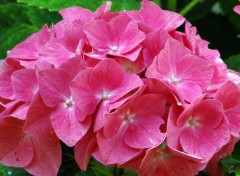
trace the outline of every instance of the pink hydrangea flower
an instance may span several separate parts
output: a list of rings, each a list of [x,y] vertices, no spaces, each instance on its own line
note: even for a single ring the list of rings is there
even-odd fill
[[[238,6],[235,6],[233,10],[237,13],[240,14],[240,5],[236,5]]]
[[[11,117],[7,117],[0,120],[0,146],[1,150],[0,155],[0,160],[4,165],[16,167],[22,167],[30,173],[36,175],[42,176],[47,174],[56,175],[60,166],[61,162],[61,148],[57,138],[53,136],[53,137],[47,140],[44,140],[40,138],[31,137],[31,133],[23,131],[24,121]]]
[[[230,135],[229,134],[229,128],[224,116],[222,104],[216,100],[203,100],[199,102],[197,101],[193,103],[193,105],[189,106],[182,112],[181,108],[173,105],[170,111],[169,116],[169,120],[167,130],[167,144],[172,147],[178,149],[182,148],[184,152],[202,158],[203,162],[208,162],[213,155],[223,146],[228,143]],[[221,138],[218,137],[221,136]]]
[[[221,58],[219,51],[208,49],[208,42],[202,39],[197,33],[197,29],[188,22],[185,23],[185,31],[181,32],[176,29],[184,23],[185,18],[176,13],[163,10],[155,4],[147,0],[142,0],[140,11],[132,10],[126,10],[119,12],[111,12],[111,2],[107,2],[98,8],[95,12],[79,7],[71,7],[59,11],[63,19],[50,27],[44,25],[40,31],[32,35],[9,51],[6,59],[0,62],[0,163],[8,166],[24,168],[29,173],[36,176],[57,175],[62,161],[61,140],[63,147],[74,147],[74,157],[81,170],[87,170],[91,157],[104,165],[136,170],[140,176],[154,175],[159,176],[177,175],[192,176],[203,170],[208,171],[210,175],[219,175],[221,171],[217,164],[219,160],[231,154],[240,134],[240,73],[227,69],[226,65]],[[237,6],[234,10],[239,11]]]
[[[103,159],[107,164],[113,164],[125,162],[132,158],[138,154],[140,149],[150,148],[159,144],[164,140],[164,135],[159,129],[164,122],[162,118],[165,110],[165,99],[159,95],[153,94],[143,95],[138,98],[128,102],[122,106],[116,111],[106,116],[105,124],[102,132],[97,135],[97,139],[100,152]],[[116,155],[117,152],[120,155]]]
[[[84,31],[90,44],[95,52],[100,55],[107,55],[124,57],[132,61],[135,61],[141,49],[140,43],[144,40],[145,34],[139,30],[137,24],[131,20],[128,16],[124,15],[120,15],[115,17],[108,22],[100,19],[99,20],[95,20],[91,22],[84,26]]]
[[[185,20],[182,16],[176,13],[168,11],[163,10],[158,6],[152,2],[148,1],[142,1],[141,5],[141,9],[138,13],[138,11],[128,11],[126,12],[128,16],[129,16],[134,20],[138,22],[139,26],[140,29],[146,33],[148,33],[159,29],[163,29],[167,31],[170,31],[175,29],[179,27]]]
[[[143,176],[154,175],[158,176],[175,175],[179,175],[190,176],[195,175],[197,174],[199,169],[202,167],[199,163],[200,159],[187,154],[168,147],[166,144],[162,144],[152,148],[148,149],[144,158],[143,159],[141,164],[138,170],[139,176]]]
[[[148,68],[146,73],[146,77],[153,78],[157,79],[163,83],[179,96],[183,98],[186,102],[191,102],[195,99],[203,94],[207,87],[211,79],[213,74],[213,70],[211,65],[205,61],[191,54],[191,52],[187,49],[180,43],[176,41],[172,40],[168,40],[165,47],[155,59],[152,64]]]
[[[59,138],[65,143],[69,146],[74,146],[77,142],[79,140],[85,135],[89,128],[91,124],[91,119],[86,117],[84,113],[79,110],[74,101],[70,92],[69,85],[71,81],[71,78],[69,74],[63,70],[59,69],[49,69],[47,70],[43,70],[38,73],[39,85],[39,91],[44,103],[48,106],[55,108],[52,113],[51,118],[51,122],[54,130]]]
[[[143,85],[142,81],[137,75],[129,73],[124,73],[121,67],[118,63],[114,61],[109,59],[110,60],[103,60],[97,65],[93,68],[87,69],[81,72],[75,77],[70,86],[73,98],[73,99],[80,110],[84,113],[88,115],[93,114],[96,110],[97,112],[95,125],[95,129],[98,130],[103,127],[104,123],[104,114],[110,112],[111,109],[118,107],[124,102],[131,97],[131,95],[127,95],[129,92],[139,88]],[[127,98],[123,99],[125,95]]]

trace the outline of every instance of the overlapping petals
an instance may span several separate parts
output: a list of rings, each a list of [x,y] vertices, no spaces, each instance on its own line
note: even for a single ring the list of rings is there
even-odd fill
[[[200,171],[205,170],[214,175],[222,173],[217,164],[224,157],[230,154],[239,138],[240,128],[240,73],[227,69],[226,65],[220,57],[219,51],[208,49],[208,43],[199,36],[195,27],[188,22],[185,23],[185,32],[181,32],[176,29],[185,22],[185,18],[176,13],[163,10],[152,2],[143,0],[140,11],[128,10],[120,12],[111,12],[111,2],[106,2],[94,12],[80,7],[72,7],[59,11],[63,18],[60,22],[49,27],[45,24],[40,31],[32,35],[9,51],[6,59],[0,62],[0,162],[6,166],[21,167],[31,174],[36,176],[57,175],[61,164],[62,153],[60,143],[66,147],[74,147],[74,157],[80,169],[86,170],[91,157],[108,166],[116,165],[121,168],[135,169],[140,176],[196,175]],[[239,12],[236,6],[235,11]]]

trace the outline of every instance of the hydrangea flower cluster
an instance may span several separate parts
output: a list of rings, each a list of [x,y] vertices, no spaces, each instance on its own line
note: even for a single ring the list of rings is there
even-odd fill
[[[228,69],[220,57],[219,52],[208,48],[208,42],[200,38],[195,28],[180,15],[176,13],[160,9],[156,4],[148,1],[142,1],[140,11],[128,10],[114,13],[110,12],[111,2],[105,3],[94,12],[78,7],[67,8],[60,11],[63,20],[49,28],[45,24],[40,31],[32,35],[9,51],[6,59],[0,63],[0,162],[6,166],[21,167],[33,175],[42,176],[57,174],[62,161],[62,154],[60,141],[70,147],[74,147],[75,159],[81,169],[85,171],[91,157],[108,166],[135,169],[140,176],[154,175],[159,176],[177,175],[192,176],[205,169],[212,175],[217,175],[222,171],[218,167],[218,160],[230,154],[239,138],[240,126],[240,73]],[[185,32],[176,31],[185,21]]]

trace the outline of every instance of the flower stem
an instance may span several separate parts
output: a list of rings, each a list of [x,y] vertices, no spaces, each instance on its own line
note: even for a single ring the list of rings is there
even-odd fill
[[[182,14],[184,16],[195,6],[200,2],[202,1],[200,0],[193,0],[183,8],[180,12],[180,14]]]

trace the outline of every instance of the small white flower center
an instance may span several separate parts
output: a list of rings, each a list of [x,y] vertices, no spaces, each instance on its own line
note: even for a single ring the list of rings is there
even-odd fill
[[[111,46],[110,48],[113,53],[119,52],[117,51],[119,50],[118,46]]]
[[[190,116],[192,117],[188,118],[188,120],[186,122],[186,127],[189,127],[194,129],[195,127],[199,125],[198,118]]]
[[[103,91],[101,94],[97,95],[98,98],[104,100],[102,101],[106,100],[109,100],[111,98],[112,94],[111,93],[107,91]]]
[[[64,105],[65,108],[68,109],[72,108],[75,104],[75,102],[74,102],[72,97],[70,97],[70,98],[65,100]]]
[[[175,85],[178,83],[179,83],[180,79],[176,77],[173,75],[171,75],[167,80],[171,83]]]
[[[114,94],[108,91],[103,91],[103,92],[95,96],[99,99],[102,100],[102,103],[107,104],[108,104],[108,103],[110,99],[113,95]]]
[[[123,120],[123,125],[128,124],[133,122],[133,119],[135,115],[130,113],[130,110],[128,110],[124,113],[126,114],[121,115],[121,117]]]

